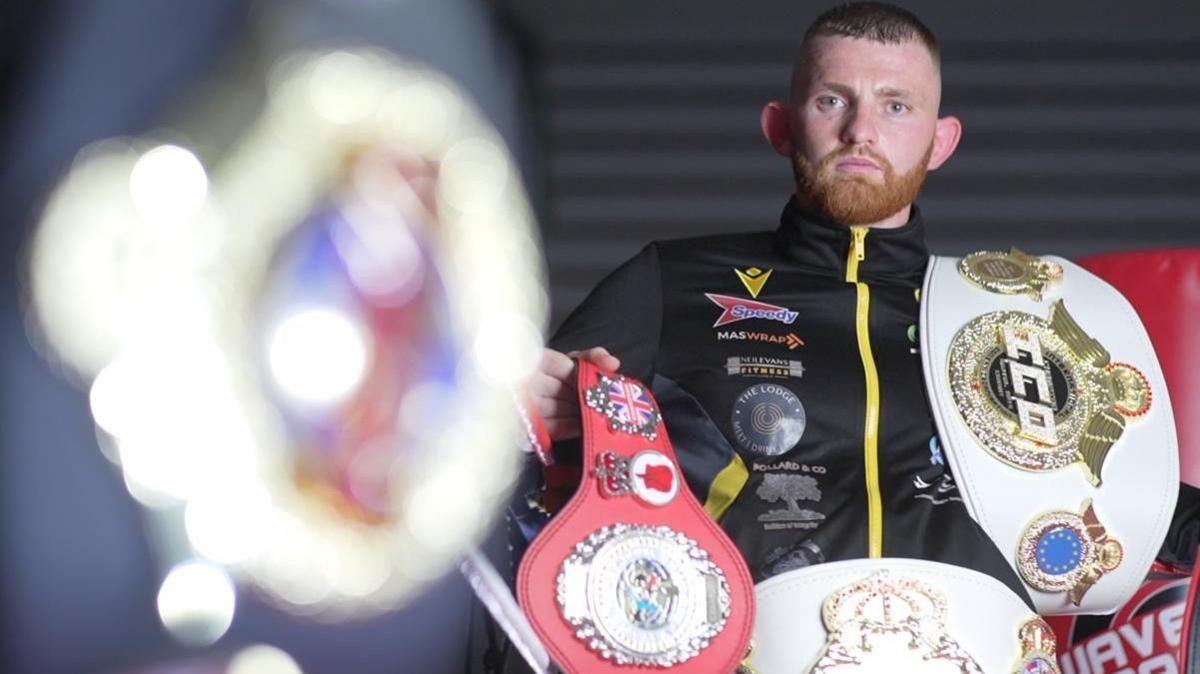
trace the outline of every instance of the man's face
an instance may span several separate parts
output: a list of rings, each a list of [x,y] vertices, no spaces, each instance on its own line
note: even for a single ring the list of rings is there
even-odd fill
[[[927,48],[916,40],[898,44],[884,44],[862,39],[829,36],[815,38],[794,76],[789,124],[792,143],[792,162],[797,181],[798,196],[810,206],[846,224],[874,224],[902,210],[915,199],[930,163],[940,98],[940,74]]]

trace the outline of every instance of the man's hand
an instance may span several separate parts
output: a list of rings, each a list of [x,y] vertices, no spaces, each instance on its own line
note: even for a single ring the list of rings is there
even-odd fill
[[[581,433],[581,420],[577,394],[577,366],[573,359],[577,358],[591,362],[603,369],[616,371],[620,364],[619,360],[602,347],[596,347],[581,351],[573,351],[565,354],[548,348],[544,349],[539,371],[529,383],[529,393],[538,412],[543,419],[553,442],[579,437]]]

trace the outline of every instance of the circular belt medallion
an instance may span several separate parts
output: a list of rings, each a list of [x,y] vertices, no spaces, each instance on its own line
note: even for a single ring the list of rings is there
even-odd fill
[[[673,500],[679,490],[679,478],[673,461],[662,453],[652,449],[642,451],[629,458],[607,451],[599,454],[594,471],[598,479],[601,493],[608,497],[621,496],[631,493],[645,503],[655,506],[665,506]]]
[[[979,251],[966,256],[959,262],[959,271],[962,276],[976,285],[991,292],[1002,294],[1027,294],[1040,303],[1044,289],[1063,277],[1063,267],[1056,263],[1045,261],[1014,248],[1007,253],[996,251]]]
[[[673,500],[679,489],[679,481],[673,461],[660,452],[653,450],[645,450],[633,456],[629,463],[630,485],[633,492],[640,500],[655,506],[665,506]]]
[[[1027,621],[1020,629],[1018,635],[1021,643],[1022,655],[1021,659],[1015,670],[1018,674],[1061,674],[1056,662],[1057,645],[1053,631],[1045,621],[1038,616]]]
[[[608,419],[610,429],[634,435],[640,435],[651,441],[655,441],[657,426],[661,420],[661,415],[655,403],[640,383],[620,375],[614,378],[602,373],[598,373],[596,384],[586,389],[585,400],[588,407],[604,415]]]
[[[606,659],[622,664],[668,667],[697,656],[724,627],[730,613],[730,593],[724,573],[709,558],[708,553],[687,536],[668,527],[618,524],[600,529],[576,545],[572,554],[563,562],[557,580],[557,597],[564,619],[577,628],[576,635]]]
[[[1026,674],[1057,674],[1059,670],[1056,667],[1049,659],[1043,657],[1035,656],[1025,661],[1023,667],[1020,671]]]
[[[987,452],[1010,465],[1033,471],[1049,471],[1080,463],[1092,484],[1099,484],[1102,465],[1109,450],[1124,432],[1126,418],[1139,416],[1149,410],[1151,395],[1145,377],[1129,364],[1111,363],[1109,353],[1076,323],[1060,300],[1053,305],[1048,320],[1025,312],[1001,311],[985,314],[970,321],[953,338],[949,353],[949,377],[955,402],[966,424]]]
[[[1151,391],[1145,375],[1132,366],[1124,363],[1115,363],[1110,365],[1105,369],[1111,376],[1110,387],[1115,407],[1120,414],[1130,417],[1137,417],[1146,413],[1150,409],[1152,398]]]
[[[732,426],[735,437],[743,448],[762,456],[778,456],[788,451],[800,441],[806,427],[806,412],[798,397],[790,390],[778,384],[756,384],[745,389],[735,400],[732,416]]]
[[[1081,514],[1059,511],[1044,514],[1033,520],[1027,527],[1020,540],[1017,557],[1017,566],[1021,576],[1031,587],[1044,592],[1068,592],[1072,601],[1077,605],[1086,591],[1104,574],[1116,568],[1122,562],[1123,552],[1121,544],[1107,533],[1104,526],[1100,523],[1089,499],[1084,503]]]

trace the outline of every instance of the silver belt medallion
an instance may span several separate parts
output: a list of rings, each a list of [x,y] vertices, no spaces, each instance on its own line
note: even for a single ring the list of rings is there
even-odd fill
[[[668,667],[697,656],[723,629],[730,614],[730,593],[724,572],[709,559],[708,553],[689,537],[666,526],[617,524],[599,529],[580,542],[562,564],[557,580],[557,599],[564,618],[577,629],[575,634],[591,648],[617,664]]]

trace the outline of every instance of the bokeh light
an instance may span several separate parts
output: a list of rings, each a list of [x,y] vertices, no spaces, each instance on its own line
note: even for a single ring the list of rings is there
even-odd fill
[[[258,644],[246,648],[236,653],[229,663],[226,674],[303,674],[302,670],[296,661],[283,650],[273,646],[262,644]]]
[[[170,570],[160,587],[157,598],[158,613],[163,624],[176,639],[190,646],[201,646],[214,643],[225,634],[232,622],[236,604],[236,593],[232,579],[223,569],[213,564],[194,560],[181,563]]]
[[[265,108],[238,140],[203,162],[192,149],[148,139],[102,143],[86,151],[49,200],[30,252],[30,281],[35,335],[86,385],[100,443],[118,464],[130,493],[176,530],[157,544],[166,559],[196,558],[167,574],[158,599],[163,622],[186,643],[209,643],[226,630],[235,604],[231,575],[252,582],[292,613],[332,620],[389,609],[448,569],[457,555],[480,538],[511,486],[521,459],[513,394],[537,364],[546,303],[531,214],[515,168],[499,136],[450,80],[377,50],[292,55],[273,69]]]
[[[326,55],[315,63],[309,79],[309,97],[314,110],[326,120],[336,125],[345,125],[360,121],[373,112],[382,92],[380,79],[364,58],[354,53],[340,51]]]
[[[176,224],[196,214],[204,205],[208,187],[207,176],[199,160],[192,152],[174,145],[162,145],[149,150],[136,161],[130,174],[129,187],[135,208],[144,219],[157,223]]]
[[[481,372],[485,377],[500,385],[516,386],[531,376],[540,362],[542,339],[539,329],[523,316],[509,313],[496,313],[488,317],[479,332],[474,344],[474,354]]]
[[[284,317],[273,331],[269,341],[269,366],[275,382],[284,394],[300,402],[324,405],[339,401],[353,393],[362,380],[368,366],[369,336],[345,313],[331,309],[307,309]]]
[[[453,145],[444,157],[441,169],[442,178],[439,184],[439,195],[448,206],[464,212],[481,212],[491,210],[501,196],[509,178],[509,167],[502,149],[495,142],[479,138],[468,138]]]

